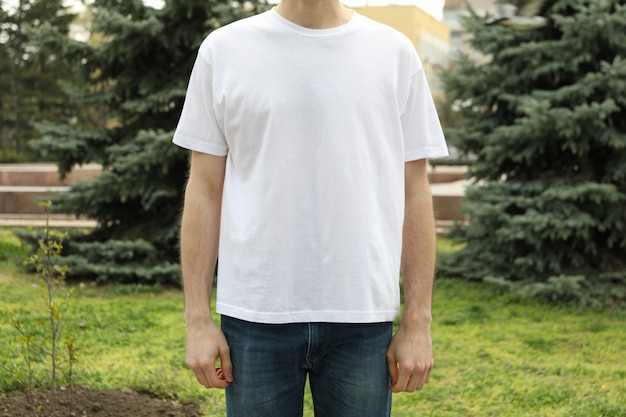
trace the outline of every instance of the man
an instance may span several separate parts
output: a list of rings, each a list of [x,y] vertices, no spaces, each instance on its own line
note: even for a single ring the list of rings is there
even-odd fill
[[[193,151],[182,219],[181,246],[187,332],[187,361],[199,382],[207,388],[226,388],[227,416],[301,416],[305,380],[309,379],[317,417],[390,416],[391,392],[420,390],[429,379],[434,360],[430,338],[431,304],[435,257],[435,231],[425,159],[448,154],[421,63],[410,41],[391,28],[372,21],[342,6],[338,0],[283,0],[273,10],[230,24],[211,33],[200,47],[174,143]],[[221,316],[221,329],[212,321],[210,302],[214,269],[219,252],[219,262],[216,309]],[[399,329],[392,339],[393,321],[399,312],[398,274],[401,270],[405,293],[405,308]]]

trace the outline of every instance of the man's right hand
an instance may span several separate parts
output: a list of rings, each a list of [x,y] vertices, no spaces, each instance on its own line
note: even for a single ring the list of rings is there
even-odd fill
[[[187,324],[187,333],[186,360],[200,384],[208,388],[226,388],[233,380],[233,373],[229,346],[223,333],[212,321],[199,324]],[[219,358],[221,367],[217,367],[216,364]]]

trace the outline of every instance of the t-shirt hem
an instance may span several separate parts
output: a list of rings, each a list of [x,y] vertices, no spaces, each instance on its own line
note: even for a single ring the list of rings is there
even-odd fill
[[[260,312],[248,310],[217,302],[216,307],[217,313],[223,315],[242,320],[255,323],[272,324],[304,323],[313,322],[344,323],[370,323],[391,322],[395,320],[399,313],[399,309],[378,311],[305,311],[283,312]]]
[[[219,156],[226,156],[228,153],[228,148],[221,145],[214,144],[210,143],[197,139],[192,138],[184,135],[180,133],[176,132],[172,140],[174,144],[183,148],[190,150],[212,155]]]

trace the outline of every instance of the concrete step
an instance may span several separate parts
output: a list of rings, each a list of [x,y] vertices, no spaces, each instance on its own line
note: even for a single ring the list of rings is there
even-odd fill
[[[81,166],[76,166],[62,182],[59,178],[58,171],[56,164],[50,163],[35,163],[31,164],[0,164],[0,213],[19,214],[41,214],[45,212],[38,205],[38,200],[51,197],[57,193],[68,189],[70,185],[81,181],[92,180],[102,173],[102,167],[97,164],[88,164]]]
[[[433,204],[436,219],[444,221],[462,221],[466,220],[461,210],[461,201],[465,193],[465,189],[472,182],[466,179],[447,183],[437,183],[431,184],[431,190],[433,197]]]
[[[0,213],[33,214],[44,213],[44,211],[38,204],[38,200],[52,197],[57,193],[68,189],[68,186],[0,186]]]
[[[0,186],[27,186],[31,185],[46,186],[57,186],[70,185],[80,181],[91,180],[96,178],[102,171],[102,167],[98,164],[91,164],[75,167],[62,182],[59,178],[57,167],[55,164],[45,163],[39,164],[0,164]],[[465,175],[465,170],[461,169],[440,169],[436,171],[432,170],[428,173],[430,184],[454,182],[463,179]]]
[[[45,214],[10,214],[0,213],[0,227],[44,227],[46,222]],[[48,220],[51,228],[92,228],[97,226],[97,221],[88,219],[77,218],[71,215],[55,214],[51,214]],[[436,219],[436,230],[438,234],[445,233],[448,228],[453,225],[457,221]]]
[[[44,214],[12,214],[0,213],[0,227],[44,227],[46,223],[46,218]],[[76,218],[76,216],[59,214],[50,214],[48,221],[51,228],[94,228],[98,223],[94,220]]]
[[[59,181],[56,164],[0,164],[0,214],[20,215],[24,214],[33,215],[37,214],[42,215],[44,211],[37,205],[38,199],[50,197],[59,192],[67,190],[69,186],[75,182],[94,179],[101,173],[102,169],[100,165],[92,164],[76,167],[63,182]],[[464,179],[466,171],[465,167],[453,167],[447,168],[438,167],[436,171],[432,169],[428,172],[432,191],[436,218],[441,222],[461,221],[465,220],[460,207],[460,203],[469,181]],[[29,221],[27,216],[23,221]]]
[[[41,214],[12,214],[0,213],[0,227],[44,227],[46,223],[45,215]],[[48,220],[50,228],[92,228],[97,226],[97,221],[88,219],[81,219],[71,215],[51,214]],[[438,234],[445,233],[449,227],[453,225],[456,221],[436,219],[436,230]]]
[[[38,206],[38,200],[48,197],[52,197],[57,193],[67,190],[70,187],[64,186],[0,186],[0,213],[17,213],[30,214],[43,213],[43,209]],[[463,180],[452,183],[431,184],[431,188],[433,195],[433,202],[435,214],[437,219],[446,220],[465,220],[461,210],[461,201],[467,183]]]
[[[88,164],[75,167],[62,182],[59,178],[57,165],[50,163],[35,163],[33,164],[0,164],[0,186],[59,186],[70,185],[80,181],[90,180],[96,178],[102,171],[102,167],[98,164]]]

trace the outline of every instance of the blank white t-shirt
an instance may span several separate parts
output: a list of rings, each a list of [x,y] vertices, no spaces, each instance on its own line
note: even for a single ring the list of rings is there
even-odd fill
[[[406,161],[444,156],[448,152],[422,66],[411,42],[396,30],[355,13],[350,22],[337,28],[315,30],[299,27],[271,10],[214,30],[201,45],[191,77],[182,114],[173,141],[186,149],[227,157],[220,232],[217,301],[217,312],[243,320],[265,323],[320,322],[362,323],[392,321],[399,312],[399,276],[404,210],[404,166]]]

